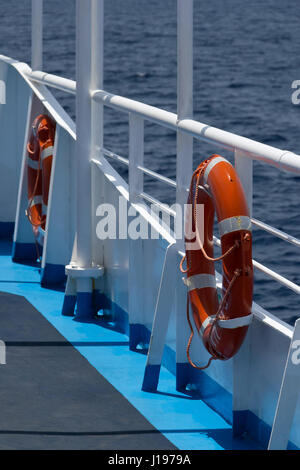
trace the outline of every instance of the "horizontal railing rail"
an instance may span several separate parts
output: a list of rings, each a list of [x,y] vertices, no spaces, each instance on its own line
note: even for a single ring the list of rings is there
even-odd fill
[[[265,231],[277,237],[294,245],[298,247],[300,247],[300,241],[299,239],[288,234],[282,231],[267,224],[256,219],[252,218],[252,224]]]
[[[49,87],[55,88],[70,94],[76,95],[76,82],[70,79],[67,79],[56,75],[50,74],[40,71],[34,71],[26,73],[26,77],[32,81]]]
[[[204,140],[222,147],[233,151],[237,149],[246,153],[250,158],[268,163],[281,169],[295,173],[300,174],[300,156],[292,152],[286,151],[264,144],[258,142],[248,138],[231,133],[191,119],[178,120],[177,114],[162,109],[100,90],[95,90],[90,93],[94,101],[103,103],[104,105],[124,112],[136,114],[145,119],[176,131],[181,131],[190,135],[199,140]],[[64,91],[71,94],[76,94],[76,81],[39,71],[35,71],[27,74],[27,78],[35,82]]]
[[[102,90],[96,90],[91,93],[93,99],[109,107],[128,113],[133,113],[152,122],[177,131],[181,131],[199,140],[204,140],[222,147],[233,151],[239,150],[247,154],[250,158],[268,163],[278,168],[298,174],[300,174],[300,156],[288,151],[284,151],[268,145],[260,143],[255,141],[199,122],[191,119],[178,120],[177,115],[173,113],[130,99],[108,93]]]
[[[190,119],[178,121],[176,114],[165,110],[130,99],[108,93],[102,90],[97,90],[90,93],[94,101],[100,102],[109,107],[130,114],[134,114],[151,122],[176,131],[181,131],[191,135],[196,139],[205,140],[222,147],[233,151],[237,149],[245,153],[248,158],[255,159],[293,173],[300,174],[300,156],[291,152],[285,151],[212,127]],[[26,74],[27,78],[35,82],[75,95],[76,91],[76,82],[72,80],[39,71],[35,71]],[[299,295],[300,291],[300,286],[253,259],[254,267],[276,281]],[[252,222],[254,226],[296,246],[300,248],[300,240],[276,228],[252,217]],[[177,182],[141,165],[137,165],[137,169],[154,179],[172,187],[177,188]],[[146,201],[159,207],[163,211],[174,218],[177,213],[149,194],[141,190],[139,196]],[[129,160],[103,147],[102,153],[107,157],[129,167]],[[215,245],[220,246],[220,241],[214,236]]]
[[[253,266],[274,280],[283,285],[297,294],[300,295],[300,286],[289,280],[283,276],[269,268],[253,259]],[[214,236],[214,243],[215,245],[220,247],[221,245],[221,240]]]
[[[300,286],[287,279],[283,276],[264,265],[253,259],[253,266],[257,269],[300,296]],[[259,228],[295,245],[295,246],[300,247],[300,240],[285,233],[271,226],[256,219],[252,218],[252,223]],[[176,217],[176,212],[165,205],[152,196],[144,192],[139,195],[146,201],[159,207],[163,213],[164,212],[173,217]],[[177,186],[176,181],[166,178],[156,173],[143,167],[137,167],[142,171],[152,177],[175,187]],[[108,157],[124,165],[129,166],[129,160],[114,153],[106,149],[103,149],[103,154]],[[214,237],[214,242],[216,246],[220,246],[221,242],[217,237]]]
[[[177,183],[173,180],[158,173],[143,166],[138,165],[137,168],[145,174],[146,174],[154,179],[155,179],[175,188],[177,187]],[[106,149],[102,149],[102,154],[118,162],[127,166],[129,166],[129,160],[113,152]]]

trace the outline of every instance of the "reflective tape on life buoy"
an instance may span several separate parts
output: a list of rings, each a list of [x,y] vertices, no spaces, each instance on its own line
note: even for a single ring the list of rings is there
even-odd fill
[[[35,235],[40,241],[44,238],[40,236],[40,232],[45,230],[48,202],[50,182],[55,134],[55,123],[51,117],[46,115],[39,115],[33,122],[29,139],[27,146],[28,206],[26,213],[31,224]]]
[[[236,172],[232,165],[224,158],[218,155],[214,155],[202,163],[193,174],[188,199],[188,205],[192,213],[188,220],[193,225],[185,232],[194,234],[192,239],[186,235],[186,250],[187,276],[185,280],[188,290],[188,297],[192,310],[194,322],[206,348],[211,355],[211,359],[227,360],[235,355],[242,344],[252,319],[253,274],[251,221],[243,188]],[[218,259],[222,259],[223,267],[223,300],[219,303],[216,286],[214,262]],[[222,254],[219,258],[214,259],[213,238],[214,213],[216,212],[221,242]],[[196,207],[200,204],[204,205],[204,221],[198,220]],[[188,347],[188,357],[193,331],[192,331]],[[189,359],[190,363],[196,367],[194,363]],[[201,222],[205,222],[201,228]]]

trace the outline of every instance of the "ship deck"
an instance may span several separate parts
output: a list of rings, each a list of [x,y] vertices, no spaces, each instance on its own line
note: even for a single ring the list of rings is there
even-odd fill
[[[0,395],[1,404],[0,423],[0,449],[175,449],[187,450],[202,449],[255,449],[259,446],[247,438],[233,439],[231,425],[197,397],[177,392],[175,388],[175,377],[167,370],[162,368],[158,391],[154,393],[141,392],[141,387],[146,358],[144,354],[129,350],[127,336],[115,330],[108,324],[98,323],[82,323],[61,315],[64,292],[60,290],[41,288],[39,267],[12,263],[11,258],[11,241],[0,239],[0,339],[6,343],[6,365],[0,365],[1,380]]]

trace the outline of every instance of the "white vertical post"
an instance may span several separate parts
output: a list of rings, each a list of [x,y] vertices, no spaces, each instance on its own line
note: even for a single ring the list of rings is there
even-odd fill
[[[166,251],[157,299],[153,322],[150,342],[142,389],[145,391],[153,391],[157,390],[161,365],[163,356],[163,352],[169,323],[170,316],[173,305],[173,298],[170,293],[176,283],[176,271],[174,268],[178,256],[176,246],[175,244],[170,244]]]
[[[253,160],[246,155],[241,151],[236,149],[234,154],[235,160],[235,168],[238,174],[244,189],[247,201],[250,214],[250,218],[252,216],[253,198]]]
[[[142,293],[144,289],[144,260],[143,239],[133,240],[129,239],[129,301],[130,349],[134,350],[142,340],[140,332],[141,332],[140,326],[143,322],[143,298]],[[144,179],[142,171],[137,167],[143,165],[144,157],[144,119],[134,114],[129,114],[129,199],[130,203],[137,203],[141,201],[140,195],[143,190]]]
[[[92,0],[91,36],[91,91],[98,89],[103,89],[103,85],[104,75],[103,70],[104,62],[103,58],[104,54],[104,0]],[[103,147],[103,103],[92,100],[91,136],[92,158],[100,161],[101,155],[101,150]],[[96,206],[99,202],[99,194],[103,194],[104,188],[102,184],[100,188],[96,178],[92,177],[92,211],[94,211],[92,219],[92,260],[102,265],[104,261],[103,250],[99,248],[99,241],[96,236],[96,220],[95,216]],[[92,175],[94,170],[92,167]]]
[[[249,390],[251,390],[251,343],[252,327],[250,324],[249,330],[242,346],[237,355],[236,354],[232,360],[233,374],[233,398],[232,402],[233,412],[233,434],[235,437],[243,435],[247,430],[247,416],[250,408],[249,403],[250,397]]]
[[[42,70],[43,66],[43,0],[32,0],[32,14],[31,37],[32,42],[31,47],[31,66],[33,71]]]
[[[104,0],[92,0],[92,18],[91,22],[92,30],[91,47],[92,45],[91,68],[91,91],[103,89],[103,66],[104,44]],[[93,100],[92,105],[92,148],[93,158],[99,159],[100,155],[100,151],[103,147],[103,103],[100,103]]]
[[[137,202],[140,198],[140,193],[143,192],[143,172],[137,168],[143,165],[144,155],[144,120],[140,117],[131,113],[129,116],[129,195],[131,203]]]
[[[246,417],[249,409],[249,395],[248,391],[250,386],[249,382],[250,378],[251,350],[251,338],[252,330],[250,325],[245,342],[238,353],[233,359],[233,432],[235,436],[242,435],[247,429],[247,421]],[[235,168],[243,186],[249,210],[250,216],[252,216],[253,196],[253,161],[243,152],[237,149],[234,151]]]
[[[178,121],[189,118],[193,119],[193,0],[177,0],[177,109]],[[186,190],[189,186],[193,168],[193,138],[179,131],[177,133],[177,155],[176,178],[177,185],[176,196],[176,229],[177,249],[184,250],[184,222],[183,218],[184,210],[184,205],[187,201],[187,192]],[[175,294],[176,298],[176,378],[177,389],[182,389],[186,384],[186,375],[184,371],[187,366],[187,361],[186,354],[182,353],[182,344],[187,344],[188,339],[187,324],[185,317],[180,313],[185,310],[186,301],[182,294],[182,289],[177,289]],[[174,269],[180,269],[175,264]]]
[[[76,7],[77,23],[76,28],[77,32],[76,49],[76,79],[77,83],[76,108],[77,139],[76,144],[77,193],[77,263],[80,268],[90,268],[92,259],[91,252],[91,174],[90,164],[91,154],[91,119],[92,109],[90,92],[91,88],[91,6],[91,0],[77,0]]]
[[[193,119],[193,0],[177,0],[178,27],[177,40],[177,108],[178,120],[189,119]],[[187,200],[187,195],[186,188],[189,187],[193,166],[193,137],[184,134],[179,131],[177,135],[177,173],[176,177],[177,183],[176,203],[179,204],[177,216],[181,217],[183,213],[183,208]],[[183,226],[182,224],[181,229],[182,233]]]
[[[295,324],[294,331],[289,350],[283,377],[278,401],[275,414],[268,450],[286,450],[288,443],[295,411],[299,397],[300,381],[300,319],[298,319]]]
[[[76,260],[72,259],[71,265],[66,266],[66,272],[68,279],[65,295],[63,310],[63,315],[70,315],[74,313],[74,308],[77,301],[76,319],[91,319],[97,311],[97,306],[95,305],[93,291],[96,284],[98,289],[98,280],[103,274],[103,266],[93,265],[93,253],[92,249],[95,238],[93,234],[92,211],[92,181],[91,160],[95,149],[99,143],[99,137],[97,133],[97,123],[99,123],[101,132],[102,120],[97,121],[96,113],[97,107],[93,108],[91,94],[92,86],[102,84],[102,52],[103,42],[98,42],[103,32],[103,0],[76,0],[76,80],[77,84],[76,95],[76,201],[77,208],[76,231]],[[102,30],[98,37],[97,29],[98,25]],[[76,296],[74,290],[75,284],[72,280],[76,280]],[[92,46],[95,48],[92,53]]]

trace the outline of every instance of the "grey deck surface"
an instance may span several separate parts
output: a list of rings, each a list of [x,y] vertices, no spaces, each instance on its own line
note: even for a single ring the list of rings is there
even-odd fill
[[[173,445],[161,434],[102,376],[88,362],[29,302],[23,297],[0,292],[0,339],[6,342],[7,349],[7,365],[0,365],[0,449],[160,449],[176,449]]]

